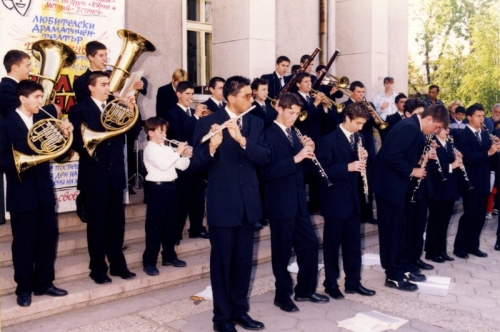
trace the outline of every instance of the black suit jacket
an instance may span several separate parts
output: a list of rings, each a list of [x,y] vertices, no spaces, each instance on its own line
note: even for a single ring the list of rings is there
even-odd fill
[[[463,154],[463,163],[466,168],[469,179],[472,185],[475,189],[471,191],[472,194],[481,195],[486,194],[490,192],[490,183],[491,157],[488,156],[488,151],[491,145],[491,142],[488,135],[481,129],[481,145],[478,141],[476,137],[468,126],[466,128],[460,131],[454,136],[457,149]],[[459,181],[460,189],[462,193],[466,190],[465,182]]]
[[[74,80],[73,87],[74,92],[77,103],[83,102],[85,100],[91,97],[90,91],[88,87],[87,81],[89,76],[92,72],[89,68],[84,73]]]
[[[18,100],[16,97],[15,88],[16,90],[17,82],[9,77],[3,77],[0,83],[0,117],[4,118],[11,113],[16,110],[18,104]]]
[[[69,114],[69,119],[75,128],[72,149],[78,152],[80,157],[79,162],[78,184],[77,187],[79,190],[92,191],[105,191],[110,187],[115,190],[125,190],[126,184],[124,154],[125,134],[121,134],[105,140],[98,144],[95,153],[95,158],[91,157],[83,147],[83,142],[80,128],[82,123],[86,123],[89,129],[93,131],[100,132],[106,131],[101,122],[101,112],[99,108],[91,98],[88,99],[71,107]],[[136,131],[140,130],[140,122],[136,121],[131,131]]]
[[[460,169],[455,169],[450,172],[450,165],[456,160],[451,146],[447,141],[444,146],[437,138],[435,142],[439,145],[436,151],[442,171],[447,179],[446,181],[442,181],[442,177],[438,169],[437,163],[433,160],[429,160],[428,175],[432,183],[433,198],[437,200],[447,201],[448,200],[457,200],[459,197],[458,193],[457,180],[458,172],[461,172]]]
[[[248,114],[251,114],[263,120],[264,124],[264,130],[265,130],[270,127],[273,123],[273,122],[277,117],[278,113],[275,108],[272,107],[270,103],[266,101],[265,103],[266,107],[266,111],[264,111],[264,110],[260,104],[256,101],[254,101],[253,105],[257,107]]]
[[[403,119],[401,115],[397,112],[388,116],[387,115],[386,122],[388,123],[388,127],[387,128],[383,130],[379,130],[382,142],[383,143],[384,142],[386,137],[389,132],[397,123]]]
[[[279,94],[282,88],[281,83],[276,72],[272,72],[274,73],[262,75],[260,79],[264,79],[268,81],[268,96],[273,99],[275,99]],[[286,77],[284,77],[284,84],[286,84]]]
[[[194,114],[194,110],[191,109],[191,117],[177,104],[176,106],[166,112],[165,116],[165,120],[169,123],[169,128],[167,132],[167,137],[170,139],[174,139],[182,142],[187,141],[192,147],[193,143],[193,135],[197,120]]]
[[[394,128],[388,134],[385,142],[374,159],[372,167],[368,168],[370,184],[369,185],[375,194],[396,204],[404,204],[406,195],[410,184],[410,176],[417,164],[422,152],[422,132],[417,114],[396,124]]]
[[[306,120],[302,121],[298,119],[296,120],[295,125],[303,134],[308,136],[315,142],[319,141],[323,133],[323,126],[329,115],[323,110],[323,105],[314,106],[313,102],[314,98],[311,97],[311,102],[309,103],[303,98],[301,94],[297,93],[297,95],[301,100],[303,104],[303,110],[307,111],[308,113]]]
[[[170,109],[171,109],[178,103],[178,99],[175,91],[173,88],[172,83],[159,87],[157,94],[156,111],[157,116],[160,116],[165,113]]]
[[[303,170],[305,160],[297,165],[294,161],[294,156],[302,149],[302,145],[295,134],[292,134],[295,143],[292,145],[283,131],[276,123],[272,123],[270,127],[265,131],[265,139],[270,150],[271,157],[270,163],[266,167],[262,169],[262,177],[265,182],[265,200],[267,215],[270,219],[291,219],[297,216],[298,211],[302,216],[308,216]]]
[[[207,218],[209,226],[229,227],[241,225],[243,219],[252,225],[262,219],[262,209],[259,191],[259,184],[256,172],[256,167],[266,165],[270,159],[269,149],[263,140],[263,124],[261,120],[249,114],[244,116],[242,134],[246,137],[247,143],[245,150],[232,138],[227,130],[223,130],[223,141],[212,157],[209,152],[209,142],[200,143],[201,138],[208,133],[213,124],[222,124],[230,118],[226,110],[222,110],[209,116],[201,118],[196,125],[194,136],[194,154],[191,160],[191,166],[194,171],[200,172],[208,169],[207,204]]]
[[[26,212],[33,211],[41,207],[46,207],[55,206],[55,197],[53,189],[53,185],[50,173],[50,165],[49,161],[38,164],[22,172],[19,179],[15,166],[12,149],[31,156],[36,154],[29,146],[27,140],[28,129],[23,121],[17,112],[13,111],[0,122],[0,164],[3,171],[5,172],[7,181],[7,210],[13,212]],[[33,123],[48,117],[45,113],[41,112],[33,116]],[[55,110],[51,114],[55,116]]]
[[[364,142],[363,134],[355,134],[355,150],[353,151],[347,138],[341,129],[338,129],[323,137],[318,145],[316,156],[318,160],[324,169],[333,187],[329,188],[322,181],[321,190],[321,215],[328,218],[341,219],[345,219],[351,216],[354,210],[360,213],[360,172],[348,172],[348,164],[354,161],[358,160],[357,153],[357,144],[360,139],[364,147]]]
[[[207,106],[207,109],[213,112],[215,112],[219,110],[220,109],[218,104],[217,104],[210,98],[207,99],[207,100],[202,103],[203,104]],[[225,107],[226,103],[222,101],[223,107]]]

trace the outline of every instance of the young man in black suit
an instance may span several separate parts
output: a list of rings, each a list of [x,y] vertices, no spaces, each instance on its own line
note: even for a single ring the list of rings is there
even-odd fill
[[[468,253],[480,257],[487,257],[487,253],[480,250],[480,235],[485,222],[486,206],[490,188],[491,157],[500,151],[500,143],[492,144],[488,135],[483,129],[484,115],[484,109],[481,104],[475,104],[467,108],[466,114],[468,123],[467,127],[454,136],[457,149],[463,154],[463,163],[466,168],[469,179],[474,189],[468,191],[464,190],[464,186],[460,186],[459,189],[463,197],[464,212],[460,219],[454,245],[454,255],[460,258],[469,258]]]
[[[223,86],[225,82],[224,78],[218,77],[212,77],[209,82],[209,91],[211,92],[211,96],[204,102],[202,104],[206,105],[211,112],[215,112],[222,108],[226,107],[226,102],[224,102],[223,93]]]
[[[191,166],[198,171],[208,170],[207,205],[207,219],[210,230],[211,253],[210,258],[210,274],[214,300],[214,330],[219,331],[236,331],[234,324],[240,325],[247,329],[259,330],[264,328],[264,324],[253,320],[247,313],[249,309],[248,296],[252,264],[254,224],[262,218],[261,203],[256,172],[256,167],[266,165],[269,161],[269,150],[263,139],[263,121],[249,114],[237,119],[238,116],[250,108],[253,102],[249,79],[239,76],[228,78],[224,85],[224,97],[228,103],[224,109],[199,120],[196,126],[193,140],[195,145]],[[222,125],[226,128],[211,138],[210,142],[200,143],[203,136]]]
[[[24,307],[30,306],[32,291],[36,295],[65,296],[68,292],[54,286],[53,282],[55,278],[54,265],[56,257],[58,236],[57,218],[55,212],[55,199],[49,161],[36,164],[19,174],[16,169],[14,160],[13,149],[29,156],[38,154],[28,146],[27,135],[30,128],[38,121],[50,117],[39,109],[43,104],[43,88],[40,84],[27,80],[22,80],[16,87],[16,93],[18,100],[17,109],[13,111],[0,122],[0,166],[5,172],[7,180],[7,208],[11,215],[11,221],[13,239],[12,246],[12,256],[14,268],[14,279],[17,284],[16,292],[18,305]],[[69,122],[64,122],[60,128],[64,137],[68,137],[73,128]],[[51,109],[50,114],[55,117],[57,114]]]
[[[285,56],[279,56],[276,60],[275,66],[275,70],[273,73],[260,76],[262,77],[260,78],[268,81],[268,88],[269,92],[268,96],[274,100],[279,94],[281,90],[286,84],[285,80],[285,76],[288,71],[290,64],[290,59]]]
[[[406,117],[405,114],[404,107],[405,103],[408,99],[406,95],[405,95],[401,93],[395,97],[395,103],[397,111],[393,114],[387,116],[386,121],[388,123],[388,127],[384,130],[380,130],[379,132],[381,137],[382,143],[383,144],[387,135],[392,128],[400,121]]]
[[[428,108],[420,115],[416,114],[405,120],[398,123],[389,133],[384,144],[381,148],[374,160],[370,185],[376,197],[377,205],[380,250],[381,262],[386,274],[385,286],[407,291],[414,291],[418,289],[417,285],[410,282],[422,278],[420,274],[416,275],[410,271],[411,267],[405,253],[406,231],[405,204],[406,196],[410,189],[411,178],[424,178],[426,174],[425,168],[416,167],[422,154],[422,134],[426,135],[435,132],[441,128],[446,128],[449,124],[449,115],[445,108]]]
[[[177,239],[181,240],[186,220],[189,214],[190,225],[189,234],[189,238],[209,238],[209,234],[203,226],[203,221],[205,206],[205,199],[204,192],[205,182],[203,173],[196,173],[189,168],[183,171],[179,170],[176,182],[178,201],[178,224]],[[176,93],[179,102],[175,107],[166,112],[165,119],[169,124],[169,129],[167,133],[167,137],[181,142],[188,142],[189,146],[193,146],[193,135],[197,122],[202,116],[202,112],[206,110],[206,106],[202,104],[198,104],[194,110],[189,107],[193,99],[194,91],[194,87],[189,81],[183,81],[177,84]],[[163,262],[167,264],[179,267],[185,266],[185,262],[181,261],[177,259],[173,262]]]
[[[268,98],[268,81],[260,78],[255,78],[252,82],[251,86],[254,100],[253,105],[257,107],[249,113],[260,118],[264,121],[264,130],[271,126],[273,122],[277,117],[278,114],[276,110],[271,104]]]
[[[188,76],[186,71],[182,69],[176,69],[173,73],[171,83],[165,85],[158,88],[157,94],[156,111],[156,115],[160,117],[165,118],[164,113],[173,108],[177,104],[178,100],[176,93],[176,87],[179,82],[188,80]]]
[[[278,116],[276,120],[265,132],[265,139],[271,151],[271,163],[263,169],[263,178],[265,182],[265,202],[270,221],[271,235],[272,265],[276,288],[274,304],[284,311],[291,312],[300,310],[289,297],[295,292],[295,301],[309,301],[317,303],[328,303],[328,297],[316,293],[318,270],[318,252],[319,242],[307,210],[306,195],[304,188],[304,161],[314,157],[314,142],[308,137],[304,135],[302,143],[292,127],[301,111],[302,103],[295,94],[287,93],[281,96],[277,106]],[[287,268],[293,247],[296,254],[299,271],[297,277],[297,284],[293,291],[293,283]]]
[[[94,158],[83,147],[81,131],[76,129],[72,148],[80,155],[79,164],[78,183],[77,187],[83,194],[87,225],[87,237],[90,260],[90,278],[98,284],[108,283],[112,281],[107,275],[108,266],[105,260],[106,255],[109,262],[109,268],[111,276],[119,276],[123,279],[129,279],[137,276],[128,270],[122,248],[124,239],[125,223],[125,212],[123,198],[126,183],[124,157],[125,134],[114,136],[97,145]],[[101,116],[109,96],[109,74],[97,70],[89,75],[88,80],[91,97],[75,105],[70,109],[69,118],[76,128],[81,128],[81,123],[86,123],[90,130],[101,132],[106,131],[101,122]],[[140,124],[137,120],[131,131],[140,132]]]
[[[339,264],[339,250],[342,246],[342,254],[345,276],[345,293],[357,293],[364,296],[370,296],[375,295],[375,291],[366,288],[361,285],[361,269],[360,204],[361,172],[366,172],[367,151],[358,145],[364,146],[364,136],[358,133],[371,116],[363,102],[356,102],[349,105],[345,111],[345,119],[338,129],[323,137],[318,148],[317,158],[333,185],[333,189],[323,184],[321,188],[321,213],[325,220],[323,243],[323,250],[325,269],[325,280],[323,284],[326,292],[334,299],[341,299],[345,297],[339,289],[337,281],[340,275]],[[358,159],[361,154],[363,160]]]

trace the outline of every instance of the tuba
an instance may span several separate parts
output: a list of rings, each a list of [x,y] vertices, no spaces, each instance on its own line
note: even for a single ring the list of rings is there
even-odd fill
[[[86,124],[82,122],[81,131],[84,147],[90,156],[94,156],[97,145],[101,142],[112,137],[117,136],[127,131],[133,127],[139,116],[139,111],[136,104],[129,102],[127,98],[118,98],[108,103],[101,115],[101,123],[107,131],[103,132],[97,132],[90,130]],[[125,81],[130,75],[130,70],[142,53],[146,51],[152,52],[155,51],[155,46],[142,36],[129,30],[122,29],[117,32],[123,41],[122,49],[115,65],[108,65],[113,67],[110,77],[110,91],[113,92],[119,91],[124,87]]]
[[[119,91],[123,88],[125,81],[130,75],[130,70],[143,52],[154,52],[156,49],[154,45],[144,37],[141,35],[125,29],[121,29],[116,32],[123,42],[120,54],[115,65],[107,64],[107,66],[114,67],[110,75],[110,89],[111,93]]]
[[[69,150],[73,140],[73,133],[69,134],[68,138],[65,138],[57,126],[63,121],[55,118],[48,118],[37,121],[28,132],[27,141],[29,146],[37,155],[27,155],[13,149],[14,162],[19,178],[21,173],[31,167],[43,162],[49,161],[61,156]]]
[[[38,76],[37,82],[42,84],[45,93],[43,99],[45,105],[52,103],[54,99],[56,91],[55,90],[56,83],[62,68],[67,67],[72,65],[76,59],[76,55],[72,49],[64,43],[47,39],[43,39],[32,44],[32,54],[41,64],[39,75],[30,73],[31,76]]]

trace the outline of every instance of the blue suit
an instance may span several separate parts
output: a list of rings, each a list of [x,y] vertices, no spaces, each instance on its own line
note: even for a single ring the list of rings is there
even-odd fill
[[[242,119],[242,135],[246,138],[247,144],[244,149],[232,138],[227,130],[223,130],[223,141],[212,157],[209,150],[209,142],[201,143],[201,138],[208,133],[213,124],[221,124],[230,119],[227,108],[202,118],[197,123],[193,137],[194,145],[194,154],[191,161],[191,167],[198,172],[208,170],[207,203],[207,219],[210,230],[211,253],[210,262],[210,272],[214,298],[214,323],[227,322],[246,313],[249,309],[248,294],[252,262],[253,244],[253,225],[261,219],[262,211],[256,167],[266,165],[269,161],[270,156],[269,149],[262,138],[263,121],[251,115],[245,115]]]

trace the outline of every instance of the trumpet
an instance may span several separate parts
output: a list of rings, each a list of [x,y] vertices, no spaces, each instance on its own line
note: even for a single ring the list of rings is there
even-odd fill
[[[383,120],[377,112],[373,108],[369,102],[367,101],[365,97],[363,97],[363,103],[365,104],[374,120],[374,122],[378,125],[380,130],[383,130],[387,128],[389,124]]]
[[[166,143],[173,147],[177,147],[178,145],[182,143],[183,142],[177,141],[179,140],[169,139],[165,138],[164,141]],[[184,153],[180,156],[188,157],[192,157],[193,147],[188,145],[186,146],[187,152],[188,153]]]
[[[361,176],[363,183],[363,191],[365,196],[365,200],[367,204],[369,201],[369,193],[367,176],[366,169],[361,172]],[[366,159],[362,155],[362,147],[363,149],[361,137],[358,135],[357,151],[358,155],[358,160],[366,162],[367,157]]]
[[[336,103],[330,98],[326,97],[326,95],[322,98],[325,100],[326,106],[327,108],[331,110],[333,107],[334,105],[336,108],[338,113],[342,113],[343,109],[344,109],[344,105]],[[314,94],[323,93],[317,90],[311,89],[311,92],[316,93]]]
[[[208,140],[227,127],[223,124],[224,125],[219,126],[219,128],[212,132],[207,133],[206,135],[202,137],[201,142],[202,143],[206,142]],[[243,117],[243,116],[247,114],[255,108],[256,106],[254,105],[244,112],[240,114],[235,118],[238,119]]]
[[[274,99],[268,96],[266,96],[266,99],[269,99],[272,107],[275,108],[276,108],[278,100],[279,99]]]
[[[313,164],[318,167],[319,172],[321,176],[328,188],[334,187],[333,186],[333,185],[330,181],[324,169],[320,163],[315,156],[312,159]],[[297,127],[293,126],[293,128],[302,145],[304,146],[303,140],[303,136],[299,129]]]
[[[304,110],[303,110],[299,113],[298,120],[302,122],[306,120],[308,115],[308,112]],[[271,98],[268,96],[265,97],[271,101],[271,106],[276,109],[277,108],[277,104],[279,100],[280,99],[275,99]]]

